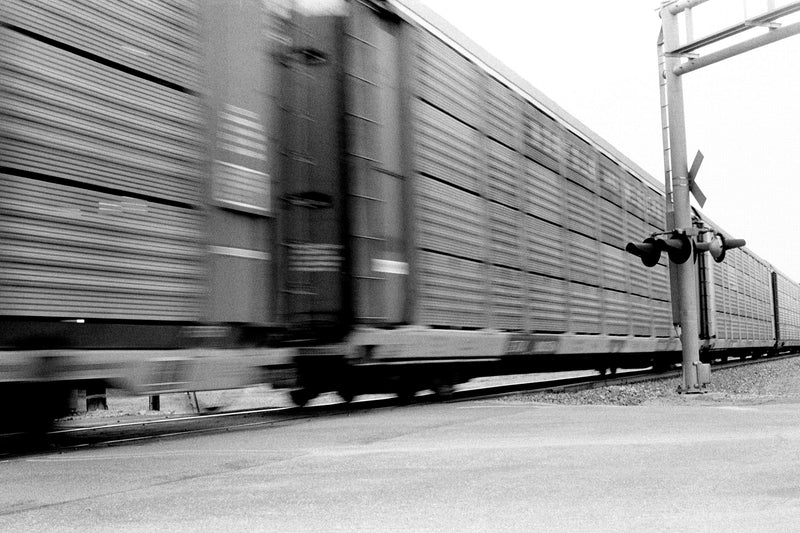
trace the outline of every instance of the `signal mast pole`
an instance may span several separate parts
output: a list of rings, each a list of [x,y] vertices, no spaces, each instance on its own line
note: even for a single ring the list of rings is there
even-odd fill
[[[693,229],[690,200],[682,79],[673,71],[681,64],[680,56],[665,55],[663,59],[668,128],[668,143],[670,170],[665,177],[668,203],[667,216],[667,230],[673,229],[692,236]],[[690,260],[678,265],[669,261],[669,267],[676,274],[671,277],[671,281],[677,281],[677,295],[673,289],[673,295],[678,297],[679,319],[682,354],[683,392],[698,392],[701,386],[697,371],[699,363],[699,331],[697,285],[694,261]],[[665,7],[661,9],[662,25],[663,49],[672,50],[679,46],[679,30],[677,16]]]
[[[666,132],[664,136],[665,164],[665,188],[667,195],[666,223],[667,229],[686,236],[694,242],[699,232],[692,225],[690,193],[695,195],[702,207],[705,198],[694,182],[700,157],[693,166],[692,171],[688,170],[682,81],[681,76],[687,73],[781,39],[800,33],[800,22],[782,26],[777,20],[800,10],[800,1],[789,2],[776,8],[774,0],[767,0],[767,11],[759,16],[748,18],[739,24],[725,28],[703,38],[693,41],[691,9],[710,0],[666,0],[660,10],[663,42],[659,42],[659,64],[666,88],[662,87],[662,118]],[[669,261],[671,282],[677,281],[677,291],[673,291],[673,299],[677,296],[679,303],[678,317],[673,310],[673,320],[679,320],[683,359],[683,393],[700,392],[700,387],[707,384],[706,367],[699,362],[699,331],[697,285],[694,261],[686,261],[679,264]],[[759,26],[769,28],[769,32],[700,57],[694,51]],[[686,12],[686,30],[688,43],[681,46],[678,17],[682,12]],[[745,242],[737,239],[741,243],[730,247],[741,246]]]

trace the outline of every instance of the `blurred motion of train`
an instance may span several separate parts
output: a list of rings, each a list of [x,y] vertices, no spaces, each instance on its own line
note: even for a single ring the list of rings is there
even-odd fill
[[[663,365],[679,361],[680,344],[673,326],[668,272],[664,259],[649,270],[623,248],[664,227],[663,185],[423,6],[411,0],[69,0],[4,0],[0,6],[0,390],[10,411],[23,404],[53,406],[66,390],[111,385],[146,394],[238,387],[260,382],[290,389],[299,404],[324,391],[337,391],[346,399],[365,392],[391,391],[405,396],[429,387],[441,391],[475,376],[547,370]],[[697,256],[704,356],[760,353],[800,345],[800,287],[744,248],[719,263]]]

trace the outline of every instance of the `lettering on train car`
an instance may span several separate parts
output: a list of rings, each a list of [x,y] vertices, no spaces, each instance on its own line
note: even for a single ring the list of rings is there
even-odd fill
[[[543,354],[556,353],[559,346],[559,339],[515,338],[509,341],[508,347],[506,353],[508,355],[520,355]]]
[[[148,378],[142,387],[147,391],[170,390],[179,390],[181,385],[188,383],[190,376],[189,369],[193,361],[186,359],[163,359],[149,361],[147,374]]]
[[[624,347],[626,343],[625,339],[610,339],[608,343],[608,351],[612,353],[618,353],[622,352]]]

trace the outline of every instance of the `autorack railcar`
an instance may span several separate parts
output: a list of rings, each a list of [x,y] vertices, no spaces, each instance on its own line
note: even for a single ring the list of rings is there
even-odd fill
[[[624,244],[664,230],[664,187],[622,154],[419,3],[410,1],[369,1],[348,3],[345,15],[327,15],[332,25],[340,25],[339,63],[342,91],[344,168],[342,174],[329,176],[340,181],[348,212],[344,246],[351,275],[353,330],[341,351],[348,378],[316,373],[312,364],[306,365],[297,384],[306,390],[296,397],[302,402],[320,390],[340,389],[344,396],[394,387],[402,394],[422,388],[438,388],[482,374],[561,369],[665,365],[679,361],[680,344],[673,324],[666,257],[649,270],[624,252]],[[719,264],[701,254],[696,260],[702,270],[703,359],[716,358],[716,351],[741,354],[764,353],[787,342],[778,335],[770,265],[747,249],[729,253],[728,261]],[[698,212],[696,222],[701,226],[705,216]]]
[[[442,390],[479,375],[561,369],[664,365],[678,360],[680,345],[673,324],[666,262],[648,270],[624,251],[625,244],[664,229],[663,187],[637,165],[426,8],[409,0],[289,1],[40,2],[11,0],[0,5],[0,382],[12,395],[34,382],[57,383],[63,389],[101,383],[149,393],[241,386],[262,381],[291,388],[300,404],[322,391],[337,390],[347,399],[359,393],[390,390],[407,396],[427,387]],[[720,264],[701,260],[705,350],[736,348],[747,354],[799,343],[798,286],[746,249]]]
[[[291,10],[280,2],[197,2],[189,0],[98,2],[11,0],[0,4],[0,358],[0,393],[16,397],[32,387],[59,390],[99,382],[150,393],[238,386],[265,381],[264,368],[289,368],[297,345],[341,337],[341,252],[329,242],[340,242],[341,207],[326,200],[335,192],[301,184],[314,179],[305,169],[321,175],[338,171],[338,113],[325,102],[309,101],[293,88],[305,65],[313,62],[299,35],[292,35]],[[337,80],[324,65],[316,71],[316,87],[336,93]],[[285,268],[312,272],[318,282],[313,289]],[[318,304],[313,315],[302,304],[304,297]],[[314,189],[317,197],[293,194]]]

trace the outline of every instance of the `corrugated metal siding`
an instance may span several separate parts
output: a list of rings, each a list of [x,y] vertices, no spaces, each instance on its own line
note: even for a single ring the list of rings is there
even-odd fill
[[[614,335],[622,335],[629,334],[631,328],[629,295],[623,292],[619,292],[606,289],[603,292],[603,303],[604,333]]]
[[[621,249],[628,241],[624,241],[623,230],[625,215],[624,211],[615,204],[604,198],[598,198],[598,208],[601,224],[599,228],[600,232],[599,236],[601,241]]]
[[[598,167],[598,176],[600,184],[600,193],[603,198],[619,207],[623,207],[622,182],[626,173],[617,167],[607,158],[601,155]]]
[[[527,257],[528,268],[533,272],[559,278],[565,278],[565,262],[564,241],[562,235],[564,230],[560,227],[530,216],[525,216],[525,232],[528,244]]]
[[[414,106],[416,133],[415,157],[418,171],[428,174],[471,191],[478,191],[478,183],[481,178],[479,156],[481,152],[478,132],[439,110],[418,100]]]
[[[652,326],[653,315],[652,302],[648,298],[635,294],[630,295],[632,327],[633,334],[637,336],[651,336],[654,332]]]
[[[436,38],[426,32],[419,32],[417,43],[416,69],[417,95],[469,125],[476,126],[481,122],[481,94],[478,70],[469,60]]]
[[[732,338],[730,317],[732,304],[732,298],[736,293],[731,290],[729,284],[729,269],[724,265],[714,266],[715,300],[713,309],[715,314],[717,330],[717,337],[721,339],[727,339]]]
[[[526,159],[525,164],[525,187],[524,192],[526,200],[525,208],[527,212],[540,218],[559,225],[563,224],[562,189],[561,178],[556,174],[546,168]]]
[[[199,90],[199,46],[198,39],[199,23],[196,2],[191,0],[81,0],[4,0],[0,9],[0,18],[8,23],[142,72],[192,90]]]
[[[646,221],[657,230],[664,227],[665,223],[665,203],[664,198],[651,189],[647,188],[645,190],[645,205]]]
[[[488,161],[488,175],[487,186],[488,198],[512,207],[519,208],[524,200],[521,194],[523,184],[519,153],[489,139],[487,143]]]
[[[507,87],[492,78],[486,78],[485,86],[486,90],[485,100],[486,108],[486,132],[488,136],[515,149],[519,149],[522,127],[522,116],[523,102],[516,94]]]
[[[649,235],[650,234],[663,232],[664,224],[655,225],[653,224],[647,223],[644,227],[645,233]]]
[[[201,151],[201,111],[199,98],[145,81],[50,46],[7,29],[0,27],[0,69],[5,73],[0,80],[2,125],[3,135],[0,141],[2,164],[8,167],[180,202],[195,203],[199,202]]]
[[[491,305],[492,327],[500,329],[513,330],[522,330],[525,317],[525,310],[526,304],[523,289],[523,275],[521,271],[502,267],[493,264],[490,268],[491,290]]]
[[[775,323],[773,297],[770,289],[771,287],[764,286],[763,290],[768,291],[763,297],[759,298],[759,302],[760,306],[759,315],[763,317],[768,316],[772,317],[772,321],[762,321],[762,329],[764,333],[764,338],[775,336]],[[796,305],[794,308],[796,312],[800,313],[800,309]],[[768,270],[772,270],[770,266],[766,265]]]
[[[601,333],[601,322],[603,314],[601,295],[601,290],[597,287],[573,283],[568,283],[567,288],[570,305],[569,310],[570,314],[571,332],[578,333],[596,334]]]
[[[532,105],[526,103],[524,118],[524,155],[529,158],[554,172],[559,172],[562,158],[562,133],[559,127],[554,121]]]
[[[599,243],[595,240],[589,238],[575,233],[569,233],[566,245],[570,277],[572,280],[579,281],[589,284],[594,284],[599,285],[602,266],[600,262]]]
[[[621,228],[621,239],[623,243],[634,242],[639,242],[649,236],[649,229],[643,222],[628,211],[623,211],[623,218]]]
[[[666,259],[651,269],[647,269],[650,280],[651,296],[658,300],[667,301],[670,299],[669,276],[668,267],[666,264]]]
[[[565,181],[566,189],[567,227],[575,232],[581,233],[590,237],[595,237],[599,231],[598,217],[596,210],[596,206],[598,199],[596,195],[584,188],[570,181]]]
[[[782,341],[794,343],[800,341],[800,285],[799,285],[780,272],[776,272],[777,296],[777,303],[779,315],[779,322],[781,338]]]
[[[626,173],[622,181],[622,191],[626,209],[630,213],[642,221],[645,221],[645,202],[644,197],[646,186],[629,174]]]
[[[649,296],[650,292],[650,276],[647,268],[642,265],[639,259],[626,253],[626,261],[628,266],[628,270],[630,274],[630,293],[642,296]]]
[[[202,212],[194,208],[204,201],[205,116],[196,91],[200,86],[198,17],[195,2],[149,2],[145,10],[139,1],[104,2],[91,0],[40,2],[13,0],[0,5],[0,17],[8,26],[0,28],[0,165],[10,170],[0,181],[0,314],[49,318],[91,318],[160,321],[193,321],[202,318],[206,300],[207,258]]]
[[[565,177],[590,190],[595,192],[597,186],[596,173],[597,154],[590,146],[571,133],[567,133],[565,139],[564,147],[565,155]]]
[[[8,175],[0,175],[0,308],[5,315],[155,320],[197,320],[204,293],[204,272],[201,266],[202,250],[200,245],[199,216],[195,210],[166,206]]]
[[[482,99],[483,79],[472,63],[436,38],[424,31],[414,32],[413,89],[416,97],[412,103],[414,143],[416,245],[423,250],[417,253],[417,318],[423,324],[454,327],[488,327],[492,297],[486,271],[489,239],[485,225],[487,200],[478,195],[484,190],[486,157],[484,153],[485,139],[477,127],[483,123]],[[506,171],[501,165],[497,172]]]
[[[652,305],[653,327],[653,332],[656,337],[669,337],[675,335],[671,306],[672,305],[668,302],[657,302],[658,305]]]
[[[675,334],[673,326],[672,308],[670,302],[671,298],[669,282],[669,273],[665,258],[652,268],[647,269],[649,277],[653,333],[656,337],[667,337]]]
[[[419,284],[419,318],[421,323],[455,327],[484,327],[486,323],[486,308],[488,303],[486,295],[484,264],[482,263],[423,251],[418,254]]]
[[[600,251],[602,259],[604,287],[621,291],[627,291],[627,264],[625,260],[626,252],[601,242],[600,247]]]
[[[746,250],[734,250],[727,253],[724,263],[713,263],[715,290],[714,312],[717,319],[717,338],[724,340],[751,340],[760,341],[767,345],[771,344],[774,339],[773,312],[770,304],[771,281],[770,266]]]
[[[518,211],[514,210],[502,205],[491,202],[488,205],[490,223],[489,227],[490,245],[490,262],[516,268],[521,268],[522,264],[521,252],[522,248],[520,237],[522,232],[520,225],[522,214]]]
[[[642,239],[663,226],[663,199],[632,175],[618,167],[577,136],[562,129],[551,118],[456,53],[441,49],[444,45],[420,29],[414,58],[417,80],[413,102],[416,242],[428,264],[436,256],[438,268],[419,268],[421,321],[429,325],[475,327],[595,334],[672,336],[672,321],[665,264],[649,270],[622,250],[626,242]],[[456,273],[445,290],[432,275],[443,276],[446,264]],[[439,80],[431,80],[434,64],[443,70]],[[463,301],[455,297],[454,283],[467,295]]]
[[[482,222],[483,200],[477,196],[420,175],[417,180],[417,238],[419,247],[438,251],[472,259],[483,260],[485,241],[484,233],[486,229]]]
[[[531,331],[540,332],[564,332],[568,330],[568,314],[566,302],[566,281],[560,279],[542,276],[528,272],[526,276],[528,287],[528,324]]]

